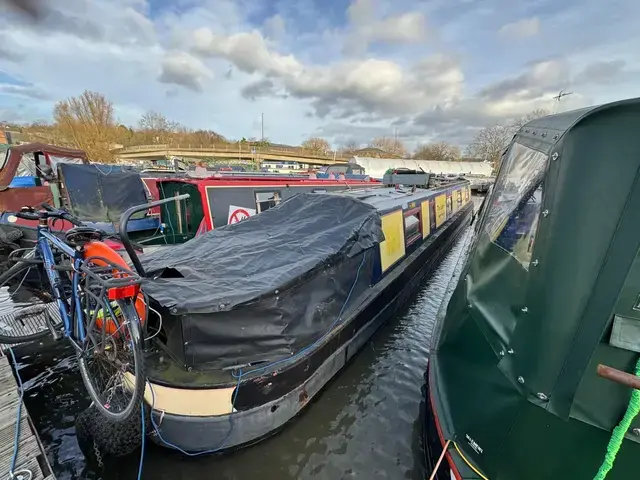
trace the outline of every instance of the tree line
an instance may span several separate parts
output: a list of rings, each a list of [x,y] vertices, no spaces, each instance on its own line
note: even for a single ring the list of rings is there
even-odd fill
[[[86,91],[80,95],[63,100],[55,104],[53,112],[53,122],[35,122],[29,126],[17,127],[32,141],[42,141],[84,150],[90,159],[106,162],[114,161],[117,147],[156,144],[188,144],[205,146],[230,143],[224,136],[211,130],[193,130],[166,118],[163,114],[151,111],[144,114],[135,126],[127,126],[116,122],[113,104],[103,95],[96,92]]]
[[[90,158],[109,163],[115,159],[114,149],[119,145],[126,146],[157,144],[175,144],[207,146],[245,142],[258,146],[269,146],[269,139],[257,140],[253,138],[231,141],[213,130],[194,130],[166,118],[163,114],[152,111],[145,113],[134,127],[122,125],[116,121],[113,104],[103,95],[96,92],[86,91],[80,95],[60,101],[54,107],[52,123],[38,122],[18,128],[33,141],[43,141],[84,150]],[[516,131],[524,124],[534,119],[549,114],[543,110],[535,110],[527,115],[515,118],[504,124],[496,124],[480,129],[464,152],[458,146],[442,141],[419,145],[412,153],[399,138],[380,136],[365,145],[350,140],[335,150],[326,139],[314,136],[302,142],[301,147],[311,154],[346,157],[352,156],[409,158],[440,161],[459,161],[469,157],[491,162],[497,169],[502,154]]]
[[[528,114],[513,118],[505,123],[491,125],[483,128],[478,131],[471,142],[463,152],[459,146],[447,142],[441,141],[418,145],[416,149],[411,153],[399,139],[392,137],[377,137],[364,147],[354,141],[346,142],[338,151],[341,156],[379,157],[387,156],[437,161],[462,161],[466,159],[477,159],[490,162],[496,171],[499,166],[500,159],[515,133],[525,124],[537,118],[549,115],[548,111],[541,109],[536,109]],[[326,153],[331,151],[330,144],[324,138],[314,137],[303,142],[302,146],[307,149],[319,153]]]

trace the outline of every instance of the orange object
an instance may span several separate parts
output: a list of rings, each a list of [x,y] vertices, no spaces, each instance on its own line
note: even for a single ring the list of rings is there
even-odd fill
[[[113,264],[121,266],[127,269],[130,268],[124,260],[118,253],[105,243],[101,241],[91,241],[84,245],[84,254],[85,258],[96,257],[91,261],[98,266],[107,266],[107,263],[101,260],[101,258],[106,260]],[[136,297],[135,303],[135,307],[142,325],[146,320],[146,308],[143,295],[139,290],[139,286],[135,289],[139,292]],[[113,321],[110,319],[105,331],[112,336],[116,331],[116,327]],[[102,329],[102,319],[97,317],[96,322],[98,328]]]

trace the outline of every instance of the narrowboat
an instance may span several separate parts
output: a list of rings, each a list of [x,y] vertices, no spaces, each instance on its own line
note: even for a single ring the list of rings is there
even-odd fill
[[[118,221],[121,214],[128,208],[148,201],[144,186],[138,174],[117,165],[90,164],[84,151],[37,143],[11,146],[6,152],[0,168],[0,243],[6,246],[31,247],[36,237],[37,222],[19,219],[13,213],[25,206],[39,207],[43,203],[65,208],[82,220],[108,233],[116,233],[114,223]],[[129,223],[128,229],[134,238],[150,235],[159,227],[159,219],[142,212]],[[74,226],[63,220],[57,220],[52,226],[53,231],[61,233]]]
[[[160,213],[163,237],[160,243],[182,243],[196,236],[196,234],[233,223],[265,211],[296,194],[309,192],[320,193],[344,190],[379,187],[382,183],[368,179],[348,179],[344,176],[336,178],[318,179],[311,175],[285,175],[253,173],[220,173],[205,179],[186,178],[156,179],[157,195],[161,200],[183,194],[189,194],[190,198],[179,203],[174,202],[163,205]]]
[[[150,307],[147,328],[153,340],[146,357],[148,384],[144,397],[151,408],[155,442],[186,452],[215,452],[248,445],[274,433],[305,408],[331,378],[335,376],[383,323],[395,313],[468,226],[472,211],[469,184],[465,181],[434,189],[402,188],[370,188],[313,193],[321,187],[311,184],[306,192],[289,195],[286,184],[259,185],[245,194],[257,211],[264,206],[262,213],[228,225],[226,206],[218,228],[215,206],[218,189],[210,183],[192,183],[173,181],[171,193],[202,190],[211,203],[205,207],[215,228],[183,244],[142,255],[140,272]],[[243,197],[223,202],[243,205]],[[279,190],[281,201],[270,204]]]
[[[634,479],[640,466],[640,359],[640,230],[637,225],[640,208],[640,99],[632,99],[540,118],[520,128],[503,156],[495,184],[477,221],[472,247],[433,335],[427,377],[426,453],[433,470],[431,478],[512,480],[543,479]]]

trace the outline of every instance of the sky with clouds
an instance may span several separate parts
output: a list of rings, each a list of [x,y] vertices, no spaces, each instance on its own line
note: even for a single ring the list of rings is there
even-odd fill
[[[50,118],[54,102],[88,89],[101,92],[114,103],[119,122],[133,126],[147,110],[156,110],[189,127],[214,130],[230,138],[259,137],[262,112],[265,120],[265,136],[274,142],[296,144],[310,136],[323,136],[336,146],[351,140],[364,144],[377,135],[396,135],[410,145],[432,141],[449,141],[464,147],[481,127],[541,108],[563,110],[639,95],[640,2],[636,0],[561,0],[271,0],[66,0],[51,2],[35,24],[0,5],[0,121],[28,121]],[[556,106],[552,98],[562,89],[575,92]]]

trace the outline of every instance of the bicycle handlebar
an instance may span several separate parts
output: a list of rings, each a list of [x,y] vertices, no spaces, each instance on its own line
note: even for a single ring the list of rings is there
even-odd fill
[[[46,203],[42,203],[41,206],[43,210],[36,212],[33,208],[25,207],[19,212],[15,212],[15,216],[27,220],[36,220],[52,218],[57,218],[66,220],[76,226],[81,226],[84,224],[74,216],[63,210],[57,209]]]
[[[39,215],[35,213],[27,212],[15,212],[14,215],[19,218],[27,220],[39,220]]]

